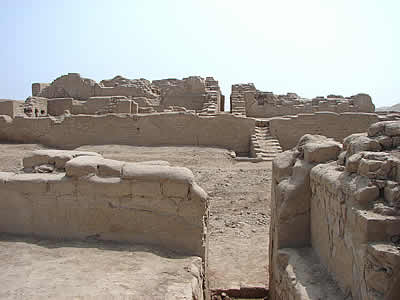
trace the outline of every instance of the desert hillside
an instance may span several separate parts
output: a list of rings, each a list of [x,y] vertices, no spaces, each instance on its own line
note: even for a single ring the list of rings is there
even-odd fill
[[[400,111],[400,103],[398,103],[391,106],[388,106],[376,108],[376,111]]]

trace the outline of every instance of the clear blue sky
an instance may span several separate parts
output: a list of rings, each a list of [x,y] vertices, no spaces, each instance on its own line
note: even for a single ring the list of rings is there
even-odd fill
[[[377,106],[389,105],[400,102],[400,1],[396,0],[275,1],[261,0],[181,0],[130,0],[122,1],[56,0],[46,1],[0,0],[0,31],[2,44],[0,48],[0,98],[23,99],[31,95],[31,82],[50,82],[60,75],[70,72],[79,72],[83,76],[99,81],[119,74],[131,78],[143,77],[151,80],[171,77],[182,78],[190,75],[213,76],[218,80],[228,100],[231,85],[235,83],[253,82],[258,89],[278,93],[295,92],[304,97],[311,97],[333,93],[346,96],[362,92],[369,93]]]

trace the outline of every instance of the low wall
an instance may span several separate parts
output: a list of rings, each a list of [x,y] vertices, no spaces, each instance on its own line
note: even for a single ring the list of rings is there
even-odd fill
[[[275,118],[273,118],[269,121],[271,134],[279,140],[281,147],[285,150],[293,148],[304,134],[317,134],[332,138],[340,142],[348,135],[355,133],[365,132],[371,124],[379,122],[379,118],[378,115],[369,113],[344,113],[340,114],[329,112],[318,112],[311,114],[301,114],[294,116],[290,116]]]
[[[7,115],[13,118],[16,114],[16,111],[18,103],[14,100],[6,100],[0,99],[0,114],[3,115]]]
[[[104,159],[98,156],[80,156],[68,161],[65,165],[66,173],[54,174],[28,174],[0,173],[0,232],[35,235],[53,238],[111,240],[150,244],[168,248],[184,254],[195,255],[205,258],[206,244],[206,229],[208,213],[207,195],[194,181],[194,177],[191,171],[185,168],[156,165],[148,165],[144,163],[128,163]]]
[[[94,116],[84,115],[68,116],[61,120],[50,118],[10,118],[3,115],[0,119],[0,140],[23,143],[38,143],[49,146],[68,149],[76,148],[83,145],[116,144],[145,146],[178,145],[211,146],[231,149],[238,153],[247,154],[249,150],[250,137],[255,125],[255,120],[237,117],[230,115],[219,115],[215,117],[200,117],[196,115],[187,113],[163,113],[147,115],[104,115]]]

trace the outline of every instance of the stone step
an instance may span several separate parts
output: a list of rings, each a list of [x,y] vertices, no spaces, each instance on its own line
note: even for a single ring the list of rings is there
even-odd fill
[[[269,126],[257,126],[254,128],[261,130],[269,130]]]
[[[256,128],[255,133],[266,134],[270,135],[270,133],[268,129],[257,129]]]
[[[198,113],[199,116],[205,116],[212,117],[218,115],[214,113]]]
[[[282,152],[282,149],[278,140],[270,134],[269,126],[269,122],[262,120],[256,120],[257,127],[256,125],[254,132],[251,137],[252,149],[257,157],[261,157],[263,161],[272,161],[278,154]]]
[[[279,145],[279,141],[272,137],[263,137],[255,136],[256,139],[265,143],[268,144],[278,143]]]
[[[258,137],[262,138],[271,137],[271,135],[267,133],[263,133],[262,132],[254,134]]]
[[[281,145],[278,140],[274,139],[268,139],[270,140],[264,139],[257,139],[265,145],[269,145],[273,146],[274,145]]]
[[[281,146],[280,145],[279,141],[275,140],[262,140],[263,144],[267,145],[268,146],[272,146],[277,145]]]
[[[259,155],[264,158],[274,158],[280,153],[261,153],[256,155]]]
[[[257,151],[260,153],[269,154],[278,154],[282,152],[282,150],[276,149],[262,149],[261,151]]]
[[[258,154],[268,156],[275,156],[279,154],[280,153],[282,152],[276,151],[257,151],[259,152],[255,152]]]
[[[282,148],[278,145],[265,145],[256,141],[254,142],[253,143],[253,148],[256,149],[260,149],[262,151],[282,151]]]
[[[264,134],[257,133],[253,135],[255,137],[262,140],[273,140],[277,141],[275,137],[271,136],[272,135]]]

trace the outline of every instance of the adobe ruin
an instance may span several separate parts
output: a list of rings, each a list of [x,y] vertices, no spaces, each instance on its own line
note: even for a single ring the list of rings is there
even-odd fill
[[[157,277],[154,284],[160,288],[150,292],[148,285],[140,286],[140,276],[134,278],[131,285],[139,285],[132,295],[157,299],[228,299],[232,297],[247,297],[277,299],[393,299],[399,298],[397,271],[400,267],[398,184],[400,122],[397,114],[375,114],[371,98],[366,93],[348,97],[333,95],[324,98],[304,99],[293,93],[278,95],[258,91],[253,84],[232,85],[231,112],[224,112],[224,97],[217,81],[212,77],[191,76],[183,79],[164,79],[160,80],[130,79],[120,76],[98,82],[70,72],[49,83],[32,83],[32,94],[26,101],[0,100],[0,140],[4,143],[41,145],[48,148],[25,153],[20,168],[0,173],[0,233],[23,235],[22,243],[32,244],[32,238],[64,239],[78,241],[112,242],[104,248],[112,248],[119,243],[147,247],[160,247],[161,251],[145,250],[146,255],[132,254],[139,262],[137,266],[146,278]],[[209,171],[207,167],[191,170],[159,158],[133,162],[124,158],[121,150],[115,159],[95,149],[108,146],[143,147],[212,147],[223,150],[224,159],[230,163],[225,169],[218,167]],[[244,236],[253,243],[260,242],[253,250],[236,244],[236,250],[220,243],[218,239],[227,238],[238,244]],[[249,181],[247,189],[231,201],[231,184],[240,186],[239,181]],[[233,172],[222,183],[214,184],[209,172]],[[259,211],[249,214],[250,206],[261,207],[267,199],[271,199],[271,214]],[[25,252],[14,243],[15,237],[7,237],[0,246]],[[255,271],[248,274],[241,270],[249,253],[258,257],[248,257]],[[240,271],[224,267],[223,259],[236,262]],[[150,268],[152,258],[160,263],[159,272]],[[33,283],[40,290],[45,282],[39,279]],[[14,290],[26,290],[25,286],[15,283]],[[257,229],[249,227],[253,219],[257,219]],[[227,209],[223,220],[217,209]],[[229,230],[229,236],[219,227],[220,223]],[[239,228],[247,228],[246,234],[235,232]],[[247,222],[234,222],[243,215]],[[190,151],[190,161],[197,156]],[[83,147],[91,147],[89,151],[79,150]],[[173,264],[169,260],[170,256],[177,260]],[[16,268],[16,272],[24,273],[24,269]],[[221,184],[226,191],[221,195]]]
[[[223,99],[218,83],[211,77],[204,78],[197,76],[192,76],[181,80],[177,79],[167,79],[150,81],[145,79],[128,79],[118,75],[108,80],[103,80],[99,83],[87,78],[83,78],[77,73],[70,73],[56,79],[51,83],[32,83],[32,97],[36,97],[49,99],[49,115],[57,116],[63,114],[66,109],[73,114],[135,113],[145,113],[169,111],[184,111],[189,110],[207,114],[213,114],[221,111]]]
[[[322,136],[314,135],[306,135],[301,138],[295,148],[280,155],[273,163],[272,214],[270,241],[270,299],[398,299],[400,295],[399,283],[400,255],[399,244],[400,240],[399,169],[400,163],[398,150],[400,133],[400,122],[396,121],[377,122],[368,128],[368,133],[354,134],[345,138],[342,144]]]
[[[277,95],[271,92],[263,92],[258,90],[251,82],[247,84],[238,84],[232,85],[232,91],[230,100],[231,106],[231,113],[245,115],[249,117],[268,118],[279,116],[304,114],[305,113],[313,113],[322,111],[326,111],[338,113],[351,112],[356,112],[375,113],[375,107],[370,96],[366,94],[359,94],[348,97],[344,97],[340,95],[329,95],[326,97],[319,96],[312,99],[303,98],[294,93],[288,93],[285,95]]]

